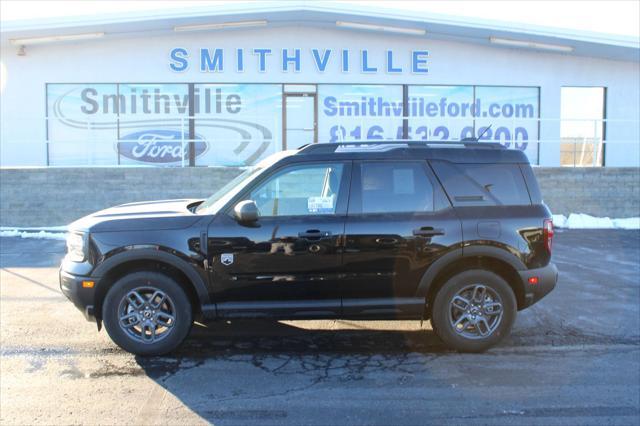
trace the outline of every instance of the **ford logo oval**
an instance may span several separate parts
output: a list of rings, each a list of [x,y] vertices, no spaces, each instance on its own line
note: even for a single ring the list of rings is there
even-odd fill
[[[155,130],[151,129],[135,132],[121,137],[121,142],[119,142],[119,153],[125,157],[139,162],[156,163],[170,163],[179,162],[183,160],[188,160],[189,154],[189,135],[180,131],[170,130]],[[197,157],[205,153],[208,149],[208,143],[201,137],[196,135],[194,143],[195,147],[195,156]]]

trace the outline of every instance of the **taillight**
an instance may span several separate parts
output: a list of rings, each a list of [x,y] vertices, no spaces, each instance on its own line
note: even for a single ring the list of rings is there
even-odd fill
[[[543,237],[545,246],[550,254],[552,250],[552,243],[554,234],[553,221],[552,219],[545,219],[543,223]]]

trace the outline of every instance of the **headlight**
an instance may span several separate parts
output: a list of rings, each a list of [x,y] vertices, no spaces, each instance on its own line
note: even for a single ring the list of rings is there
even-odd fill
[[[85,239],[85,234],[77,233],[69,233],[66,240],[68,257],[71,261],[80,262],[84,261],[86,254]]]

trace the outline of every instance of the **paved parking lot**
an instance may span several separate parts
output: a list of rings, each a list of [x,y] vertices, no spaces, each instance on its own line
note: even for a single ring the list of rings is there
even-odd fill
[[[128,355],[113,345],[104,331],[99,333],[58,291],[57,266],[65,250],[63,241],[0,238],[0,346],[0,423],[5,424],[170,424],[410,424],[639,424],[640,414],[640,231],[563,231],[556,235],[554,258],[561,272],[558,288],[538,305],[520,313],[512,335],[497,348],[480,355],[463,355],[446,351],[431,332],[429,323],[405,322],[300,321],[294,322],[237,322],[195,326],[184,347],[173,356],[145,359]]]

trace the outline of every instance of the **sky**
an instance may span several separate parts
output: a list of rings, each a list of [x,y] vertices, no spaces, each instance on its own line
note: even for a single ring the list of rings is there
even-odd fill
[[[470,0],[446,1],[404,1],[346,1],[342,2],[363,5],[375,3],[379,6],[398,10],[423,12],[529,24],[581,31],[590,31],[636,37],[640,38],[640,0],[620,0],[606,1],[588,0],[558,1],[548,0],[492,1]],[[110,13],[193,7],[202,7],[233,3],[229,1],[160,1],[156,0],[136,1],[80,0],[70,1],[54,1],[1,0],[0,5],[0,21],[7,21],[44,18],[53,18]],[[317,0],[305,2],[315,4],[323,2]]]

